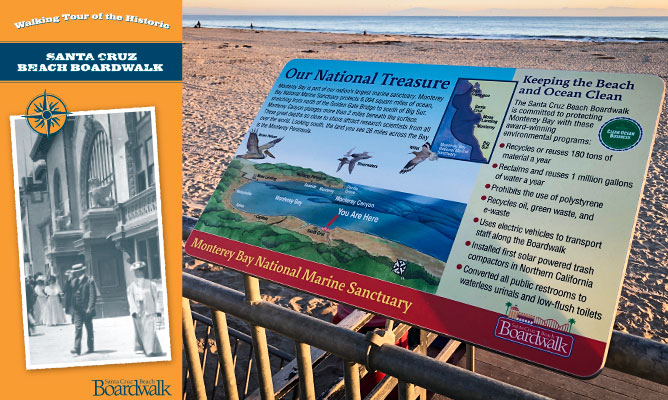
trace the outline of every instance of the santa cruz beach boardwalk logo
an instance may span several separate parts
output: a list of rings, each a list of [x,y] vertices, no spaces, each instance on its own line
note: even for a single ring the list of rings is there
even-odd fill
[[[516,305],[508,314],[508,317],[502,315],[498,318],[494,333],[496,337],[566,358],[570,357],[573,349],[574,337],[564,332],[575,322],[571,319],[568,324],[559,325],[555,320],[545,320],[518,312]],[[555,329],[550,329],[545,326],[549,326]]]
[[[170,390],[171,385],[166,385],[164,380],[148,379],[97,379],[92,381],[94,384],[94,397],[103,396],[115,397],[136,396],[140,397],[147,396],[149,397],[160,396],[172,397]]]

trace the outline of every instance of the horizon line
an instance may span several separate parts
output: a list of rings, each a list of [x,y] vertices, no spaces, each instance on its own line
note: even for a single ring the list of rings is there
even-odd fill
[[[618,15],[536,15],[457,15],[398,15],[376,14],[301,14],[279,13],[271,14],[267,13],[229,14],[228,13],[222,14],[200,14],[184,13],[181,15],[204,15],[227,16],[258,16],[262,17],[267,16],[282,16],[327,17],[570,17],[577,18],[581,17],[620,18],[650,17],[657,18],[668,18],[668,9],[666,9],[667,15],[630,15],[626,16]]]
[[[182,7],[182,15],[203,15],[238,16],[321,16],[329,17],[342,16],[377,17],[400,16],[450,16],[455,17],[468,16],[491,17],[510,17],[514,16],[521,17],[668,17],[668,8],[647,7],[643,8],[631,7],[611,7],[599,8],[577,7],[543,8],[520,9],[516,8],[488,8],[470,11],[465,11],[436,8],[425,8],[419,7],[394,11],[367,13],[309,13],[289,11],[272,11],[268,10],[260,11],[238,10],[214,7]],[[625,12],[632,15],[624,15]]]

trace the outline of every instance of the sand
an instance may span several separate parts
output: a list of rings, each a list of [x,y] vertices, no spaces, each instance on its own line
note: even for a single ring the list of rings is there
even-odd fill
[[[521,41],[435,39],[399,36],[280,32],[244,30],[185,28],[183,40],[183,211],[186,216],[198,217],[281,70],[288,61],[295,58],[309,58],[526,68],[565,69],[592,71],[654,74],[668,80],[668,43],[593,43],[537,40]],[[668,171],[668,107],[664,106],[655,143],[633,241],[614,329],[668,343],[668,187],[665,182]],[[263,281],[262,289],[266,300],[325,319],[330,319],[335,310],[335,303]],[[197,262],[189,266],[197,274],[238,289],[243,287],[240,275],[232,271],[210,272],[211,266]],[[292,352],[292,344],[283,338],[271,337],[278,341],[278,346]]]

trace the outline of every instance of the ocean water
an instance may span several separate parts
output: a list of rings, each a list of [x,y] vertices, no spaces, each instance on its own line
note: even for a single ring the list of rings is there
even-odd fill
[[[199,20],[204,28],[249,28],[251,22],[255,29],[345,33],[361,33],[365,31],[374,34],[395,34],[451,38],[502,39],[546,39],[576,41],[668,41],[668,17],[479,17],[425,16],[421,17],[403,16],[256,16],[184,15],[182,22],[184,27],[193,27]]]
[[[322,191],[323,186],[316,184],[312,187],[306,187],[303,182],[278,182],[252,181],[238,188],[231,196],[231,202],[237,209],[250,213],[268,216],[294,216],[318,228],[325,227],[331,222],[330,228],[340,228],[370,234],[403,244],[446,262],[462,218],[466,205],[461,203],[358,185],[350,185],[353,189],[335,189],[329,192]],[[353,212],[379,219],[375,222],[351,217]],[[300,202],[290,203],[276,199],[277,195],[285,199],[296,199]],[[351,200],[354,204],[337,200],[337,196]],[[339,213],[340,208],[351,214],[346,216]]]

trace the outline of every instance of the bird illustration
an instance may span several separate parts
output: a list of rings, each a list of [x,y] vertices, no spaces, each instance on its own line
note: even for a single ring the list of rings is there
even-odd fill
[[[344,156],[345,157],[350,157],[352,153],[352,151],[356,148],[354,147],[350,149]]]
[[[276,157],[268,150],[278,143],[283,139],[283,137],[275,139],[266,143],[261,146],[258,146],[259,142],[257,132],[258,134],[258,129],[250,129],[249,136],[247,144],[247,150],[246,154],[237,156],[238,158],[251,159],[263,159],[267,156],[274,158]]]
[[[358,161],[371,158],[373,157],[366,152],[366,151],[362,153],[357,153],[351,154],[352,159],[348,160],[349,168],[348,166],[349,172],[350,175]]]
[[[406,173],[412,170],[420,163],[428,159],[431,161],[435,161],[438,157],[436,153],[431,151],[429,143],[425,143],[422,147],[420,151],[416,151],[410,152],[416,156],[408,162],[403,168],[400,172],[400,174]]]
[[[338,159],[340,162],[337,168],[336,172],[340,171],[343,166],[348,163],[349,163],[349,161],[348,157],[344,157]]]

